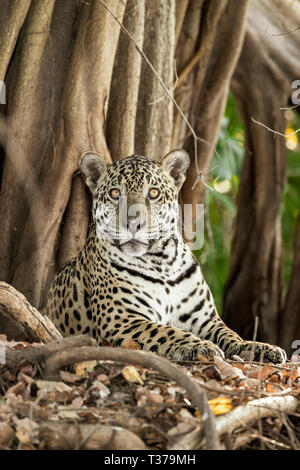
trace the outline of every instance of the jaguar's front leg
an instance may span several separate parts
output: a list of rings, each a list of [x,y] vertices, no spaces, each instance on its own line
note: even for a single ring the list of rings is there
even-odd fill
[[[252,341],[245,341],[237,334],[225,325],[216,312],[216,317],[210,324],[209,328],[205,328],[205,324],[199,329],[200,337],[211,341],[219,346],[225,354],[225,357],[231,359],[235,355],[256,361],[276,363],[282,363],[286,361],[287,357],[285,351],[279,347],[265,343]]]
[[[153,322],[138,314],[124,312],[123,314],[112,317],[110,322],[106,323],[104,318],[102,325],[100,325],[101,337],[105,339],[114,346],[122,346],[127,340],[132,340],[139,344],[142,350],[155,352],[159,355],[179,360],[197,360],[201,355],[211,360],[215,355],[224,356],[219,347],[209,341],[200,339],[189,332],[183,331],[175,327],[171,327]]]

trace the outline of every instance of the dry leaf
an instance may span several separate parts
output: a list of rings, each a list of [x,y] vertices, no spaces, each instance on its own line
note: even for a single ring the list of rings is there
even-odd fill
[[[8,396],[10,394],[18,395],[19,394],[25,390],[25,385],[23,381],[21,381],[16,384],[10,387],[6,392],[6,396]]]
[[[140,407],[144,407],[147,403],[147,397],[144,395],[140,397],[137,401],[137,406]]]
[[[179,412],[178,414],[183,418],[186,420],[187,419],[191,420],[195,420],[195,418],[193,414],[188,410],[186,408],[182,408]]]
[[[191,432],[192,431],[196,428],[196,423],[197,422],[193,423],[190,421],[184,421],[186,422],[181,422],[179,423],[175,426],[168,430],[167,434],[170,436],[174,436],[178,437],[186,434]]]
[[[71,392],[72,388],[63,382],[50,381],[42,380],[37,380],[36,383],[37,387],[41,390],[47,393],[60,392]]]
[[[217,367],[218,370],[222,379],[222,380],[228,377],[237,377],[245,379],[246,377],[241,369],[235,367],[225,361],[221,358],[216,356],[214,356],[214,362]]]
[[[234,366],[236,368],[242,370],[243,373],[247,373],[248,372],[247,365],[246,365],[239,363],[235,363]]]
[[[105,338],[101,338],[102,346],[110,347],[112,346]]]
[[[92,385],[90,389],[90,391],[92,395],[97,397],[104,398],[110,394],[110,390],[104,384],[98,380],[95,380]]]
[[[282,370],[282,376],[286,384],[287,383],[291,381],[295,381],[297,378],[297,380],[299,384],[300,372],[300,367],[297,367],[297,368],[289,370],[290,371],[284,370]]]
[[[141,347],[138,343],[133,340],[125,340],[122,344],[122,348],[123,348],[131,350],[140,350],[141,348]]]
[[[74,420],[78,420],[78,412],[75,411],[71,409],[62,409],[61,411],[59,406],[58,408],[58,414],[59,418],[66,419]]]
[[[122,370],[122,374],[125,379],[129,382],[138,383],[142,385],[144,383],[139,373],[135,367],[133,366],[125,366]]]
[[[72,373],[68,372],[69,371],[60,370],[59,374],[62,380],[69,383],[74,383],[78,382],[82,380],[82,377]]]
[[[230,398],[226,397],[218,397],[207,401],[211,409],[215,415],[219,415],[227,413],[233,408],[232,403]]]
[[[22,444],[27,446],[36,442],[38,442],[38,424],[34,421],[29,419],[29,418],[26,418],[22,419],[16,420],[16,436],[18,439]]]
[[[89,361],[84,361],[75,365],[75,374],[81,377],[88,377],[88,373],[93,371],[94,367],[96,366],[97,362],[96,360],[93,360]]]
[[[149,391],[151,390],[146,390],[146,397],[151,401],[155,403],[162,403],[164,402],[164,398],[163,397],[160,393],[159,391],[155,390]]]
[[[12,428],[5,422],[0,422],[0,448],[3,447],[5,447],[12,438],[14,433]]]
[[[266,387],[266,391],[269,393],[275,393],[274,387],[269,383],[267,383]]]
[[[83,402],[84,402],[82,397],[80,396],[77,397],[72,400],[72,404],[70,406],[73,408],[81,408],[83,404]]]
[[[110,380],[108,376],[105,374],[100,374],[95,378],[99,381],[105,384],[105,385],[109,385],[110,384]]]
[[[256,368],[255,370],[249,371],[248,376],[251,378],[253,378],[263,381],[276,371],[278,370],[268,364],[264,364],[264,365],[265,366]]]

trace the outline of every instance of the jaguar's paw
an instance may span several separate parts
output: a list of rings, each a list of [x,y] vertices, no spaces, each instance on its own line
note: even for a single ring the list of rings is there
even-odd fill
[[[240,343],[230,351],[230,357],[237,355],[244,359],[256,361],[275,363],[273,364],[286,362],[287,356],[285,351],[279,347],[265,343],[249,341],[244,341]]]
[[[224,353],[222,351],[218,346],[211,342],[206,340],[203,340],[196,344],[180,346],[176,349],[176,353],[173,357],[177,359],[184,360],[196,360],[194,361],[200,360],[204,358],[212,361],[214,356],[224,357]]]

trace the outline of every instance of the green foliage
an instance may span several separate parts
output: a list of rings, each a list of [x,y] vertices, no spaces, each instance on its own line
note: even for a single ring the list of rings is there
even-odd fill
[[[285,289],[287,288],[291,271],[293,259],[293,249],[296,224],[297,219],[300,207],[300,146],[298,142],[297,152],[289,150],[287,157],[288,162],[287,173],[287,183],[285,187],[282,205],[281,208],[282,232],[283,244],[283,280]],[[300,128],[300,117],[295,115],[292,121],[293,128],[297,129]]]
[[[228,274],[232,238],[234,231],[236,212],[236,197],[239,183],[244,151],[244,127],[235,102],[233,95],[229,93],[225,114],[223,118],[216,151],[212,161],[208,184],[212,188],[218,189],[219,192],[207,189],[205,205],[205,239],[203,249],[194,252],[202,267],[203,272],[214,296],[219,313],[222,311],[223,292]],[[299,143],[294,151],[288,149],[288,158],[287,181],[281,208],[283,247],[283,276],[285,288],[288,284],[293,258],[293,242],[296,220],[300,205],[300,150]],[[288,128],[296,129],[300,128],[300,118],[289,110],[287,117]]]

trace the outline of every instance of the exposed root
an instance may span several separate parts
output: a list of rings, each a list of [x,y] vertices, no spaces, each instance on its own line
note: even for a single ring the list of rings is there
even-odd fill
[[[10,285],[4,282],[0,282],[0,319],[1,333],[7,333],[7,330],[13,330],[15,337],[19,335],[23,340],[37,342],[43,342],[47,343],[54,340],[59,340],[63,338],[50,320],[44,316],[28,302],[24,296]]]

